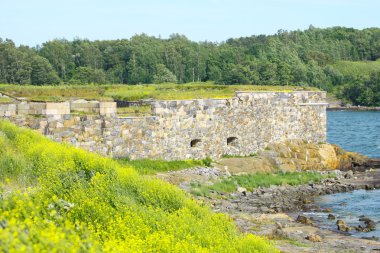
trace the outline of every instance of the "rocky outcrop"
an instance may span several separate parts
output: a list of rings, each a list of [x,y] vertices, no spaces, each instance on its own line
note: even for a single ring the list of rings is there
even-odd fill
[[[285,171],[308,170],[350,170],[362,167],[367,167],[375,164],[365,156],[355,153],[345,151],[336,145],[321,143],[309,143],[302,141],[288,141],[281,143],[270,143],[265,149],[258,152],[255,156],[247,157],[228,158],[220,159],[217,166],[221,169],[228,168],[229,172],[234,173],[249,173],[264,172]]]

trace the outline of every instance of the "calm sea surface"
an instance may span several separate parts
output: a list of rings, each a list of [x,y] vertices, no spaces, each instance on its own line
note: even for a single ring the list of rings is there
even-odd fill
[[[334,143],[339,145],[346,150],[358,152],[373,158],[380,158],[380,112],[333,111],[328,111],[327,116],[327,142]],[[359,220],[359,216],[364,215],[374,220],[377,226],[377,230],[367,233],[351,231],[350,233],[356,237],[380,237],[380,190],[367,191],[360,190],[349,193],[341,193],[322,196],[316,199],[316,204],[324,208],[330,208],[338,219],[344,219],[349,226],[356,226],[360,224]],[[333,230],[336,229],[335,220],[331,221],[327,219],[327,213],[304,213],[313,217],[319,226]]]
[[[327,142],[337,144],[349,151],[355,151],[374,158],[380,158],[380,111],[373,112],[365,111],[327,111]]]

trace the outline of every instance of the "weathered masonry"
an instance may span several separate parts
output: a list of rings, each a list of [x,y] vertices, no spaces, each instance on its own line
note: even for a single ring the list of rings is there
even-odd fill
[[[112,102],[76,102],[35,104],[31,103],[9,104],[0,105],[0,116],[4,117],[21,126],[26,126],[39,131],[53,140],[68,142],[76,146],[105,155],[118,157],[166,159],[170,160],[194,158],[198,159],[208,157],[217,158],[225,154],[236,155],[250,155],[265,147],[270,143],[288,140],[303,140],[316,143],[326,141],[326,113],[325,92],[307,91],[298,92],[236,92],[235,97],[227,99],[213,99],[166,101],[156,101],[152,103],[152,115],[147,117],[129,117],[121,118],[116,115],[116,104]]]

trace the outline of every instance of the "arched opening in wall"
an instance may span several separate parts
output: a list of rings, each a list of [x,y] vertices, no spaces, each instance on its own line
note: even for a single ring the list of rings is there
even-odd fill
[[[192,141],[191,139],[190,146],[193,147],[198,147],[200,145],[201,141],[201,139],[193,139]]]
[[[227,140],[227,146],[236,146],[238,143],[238,138],[236,137],[228,137]]]

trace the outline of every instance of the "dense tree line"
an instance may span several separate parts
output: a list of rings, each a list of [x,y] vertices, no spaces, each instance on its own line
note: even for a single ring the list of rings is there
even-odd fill
[[[32,84],[36,85],[73,83],[77,84],[98,83],[119,83],[128,84],[174,82],[181,83],[199,81],[214,81],[220,84],[226,84],[306,85],[315,86],[328,91],[333,91],[355,104],[370,105],[379,105],[380,87],[379,68],[367,73],[352,74],[334,64],[340,61],[375,61],[380,58],[380,29],[372,28],[361,30],[339,27],[320,29],[312,27],[304,31],[279,31],[274,35],[261,35],[228,40],[222,43],[200,42],[193,42],[181,35],[174,34],[168,39],[162,39],[145,35],[137,35],[128,40],[94,41],[79,39],[68,41],[64,39],[49,41],[35,48],[24,46],[16,47],[11,40],[0,40],[0,83],[25,84]]]

